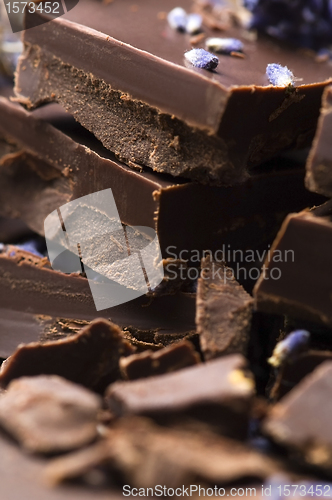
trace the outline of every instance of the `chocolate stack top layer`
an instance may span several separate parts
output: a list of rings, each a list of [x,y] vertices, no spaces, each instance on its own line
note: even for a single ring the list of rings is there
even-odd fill
[[[156,2],[149,0],[134,7],[130,0],[116,1],[106,5],[92,0],[82,0],[75,8],[64,16],[51,22],[32,28],[36,22],[41,22],[41,15],[28,16],[25,37],[25,52],[18,69],[16,89],[20,101],[28,106],[34,106],[50,100],[58,101],[102,141],[103,145],[113,151],[129,165],[138,164],[177,176],[181,175],[205,182],[229,184],[246,179],[246,166],[256,165],[279,150],[308,143],[314,134],[323,90],[331,76],[329,64],[316,62],[312,56],[283,47],[268,39],[247,40],[243,30],[233,28],[226,32],[226,36],[236,36],[244,41],[244,58],[220,56],[220,64],[214,72],[185,66],[184,55],[192,46],[189,36],[171,29],[165,18],[167,12],[178,4],[174,1]],[[300,81],[296,89],[270,86],[265,72],[267,64],[275,62],[287,65]],[[192,5],[189,0],[184,0],[181,5],[189,12]],[[204,35],[210,36],[216,33],[204,27]]]

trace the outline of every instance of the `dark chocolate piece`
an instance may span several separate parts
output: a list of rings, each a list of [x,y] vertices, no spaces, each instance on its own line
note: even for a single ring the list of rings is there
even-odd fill
[[[54,374],[85,386],[93,388],[106,376],[109,381],[119,379],[119,360],[121,356],[130,354],[135,350],[123,337],[120,328],[106,320],[100,319],[83,328],[80,332],[63,339],[39,343],[23,344],[19,346],[15,353],[2,364],[0,371],[0,386],[5,387],[14,379],[24,376],[32,376],[46,374]]]
[[[247,376],[243,371],[246,367],[245,359],[239,355],[231,355],[221,359],[215,360],[176,372],[131,382],[117,382],[109,386],[106,393],[106,400],[110,409],[119,415],[130,414],[149,415],[159,420],[190,418],[206,421],[217,427],[219,432],[231,437],[242,438],[246,436],[248,421],[248,415],[254,387],[253,380]]]
[[[46,315],[52,318],[71,318],[83,320],[90,320],[100,317],[106,318],[123,327],[131,327],[137,331],[148,331],[152,333],[185,335],[196,330],[195,323],[195,298],[193,294],[180,293],[152,298],[144,296],[115,307],[97,312],[93,302],[87,279],[75,274],[67,275],[53,270],[49,268],[48,260],[40,258],[22,250],[18,250],[13,247],[8,247],[6,252],[0,253],[0,302],[2,310],[6,310],[4,316],[0,315],[0,326],[4,333],[0,338],[0,356],[6,357],[22,342],[38,341],[42,335],[46,325],[40,325],[37,317]],[[26,331],[22,324],[26,319],[29,326]]]
[[[200,345],[205,359],[210,359],[227,354],[237,353],[246,354],[252,315],[253,299],[235,279],[233,271],[221,262],[214,262],[209,254],[202,261],[202,273],[198,281],[196,319],[197,331],[200,336]]]
[[[27,451],[39,453],[50,453],[68,451],[83,446],[97,437],[97,413],[101,404],[100,398],[96,395],[77,385],[71,383],[57,376],[40,376],[38,377],[25,377],[11,382],[6,392],[0,396],[0,425],[8,432],[17,439]]]
[[[323,94],[321,114],[319,118],[316,134],[306,167],[306,184],[307,188],[314,192],[320,193],[328,197],[332,197],[332,149],[331,145],[332,129],[332,86],[328,86]]]
[[[331,361],[326,361],[307,377],[278,403],[272,409],[264,425],[264,431],[268,434],[278,443],[288,448],[299,460],[303,460],[310,464],[330,471],[332,462],[332,443],[330,417],[332,408],[331,403],[332,366]]]
[[[108,188],[112,190],[121,221],[127,225],[152,227],[156,229],[161,247],[163,258],[192,259],[194,251],[202,257],[204,250],[218,251],[223,245],[238,249],[266,248],[276,234],[286,214],[326,201],[321,197],[307,191],[303,185],[303,165],[279,159],[264,168],[266,174],[259,172],[244,184],[230,188],[220,188],[179,181],[149,172],[136,172],[115,160],[114,156],[80,126],[74,126],[67,116],[52,104],[29,113],[4,98],[0,98],[0,134],[16,147],[17,155],[3,157],[0,172],[0,212],[24,219],[37,233],[44,234],[44,219],[64,202]],[[172,264],[169,271],[175,271]]]
[[[126,484],[139,488],[154,488],[159,484],[170,488],[187,487],[195,484],[220,485],[243,479],[263,479],[276,472],[279,467],[274,461],[260,454],[239,442],[204,431],[199,434],[191,431],[162,428],[143,418],[123,418],[107,431],[105,441],[87,449],[51,461],[46,469],[46,478],[53,484],[69,479],[79,477],[99,465],[108,466],[114,474],[121,472]]]
[[[278,400],[290,391],[294,387],[305,377],[317,368],[321,364],[325,361],[332,361],[332,352],[328,351],[323,351],[309,350],[308,352],[302,353],[291,362],[283,365],[280,369],[269,395],[272,400]]]
[[[255,41],[244,40],[239,29],[227,31],[227,36],[243,39],[246,58],[227,57],[227,62],[214,72],[185,67],[183,54],[191,48],[190,37],[174,30],[158,14],[162,9],[167,12],[177,5],[175,1],[156,2],[152,0],[144,1],[135,11],[131,10],[131,0],[106,4],[91,0],[81,0],[75,8],[64,16],[32,29],[26,29],[24,36],[25,52],[19,63],[16,84],[16,91],[19,101],[30,107],[51,101],[58,101],[85,127],[97,136],[104,145],[130,166],[144,165],[157,171],[219,184],[230,185],[248,178],[247,166],[257,165],[280,150],[309,144],[315,131],[323,89],[331,81],[329,65],[315,62],[312,57],[278,45],[273,41],[264,39]],[[302,78],[302,84],[295,89],[269,87],[265,72],[267,64],[275,61],[290,68],[297,77]],[[27,28],[41,18],[39,14],[27,15]],[[182,0],[182,7],[189,12],[192,5],[191,0]],[[212,35],[212,31],[204,29],[207,36]]]
[[[187,341],[181,341],[155,352],[151,351],[145,351],[141,353],[131,355],[120,359],[120,369],[125,379],[132,380],[175,371],[196,364],[200,362],[200,355],[196,352],[192,343]],[[0,375],[0,382],[1,380],[1,373]]]
[[[269,313],[288,314],[292,317],[324,324],[328,326],[332,326],[332,310],[331,305],[332,283],[332,260],[331,256],[332,240],[331,201],[309,212],[289,215],[283,224],[264,265],[262,274],[254,290],[255,304],[258,309]]]

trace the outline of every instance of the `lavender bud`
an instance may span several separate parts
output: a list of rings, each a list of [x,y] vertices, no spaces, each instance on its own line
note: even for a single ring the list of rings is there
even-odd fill
[[[310,333],[305,330],[296,330],[288,335],[285,339],[277,343],[272,355],[268,360],[269,364],[275,367],[278,367],[284,362],[288,359],[292,359],[296,355],[307,347],[310,339]]]
[[[187,22],[187,15],[186,11],[182,8],[180,7],[176,7],[168,13],[167,18],[168,22],[171,27],[172,28],[176,30],[184,31],[186,30]]]
[[[272,64],[268,64],[266,70],[266,74],[271,84],[275,86],[281,87],[285,87],[290,85],[293,86],[294,84],[294,76],[292,72],[285,66],[280,66],[282,65],[274,63]]]
[[[212,70],[216,68],[219,64],[219,60],[216,56],[201,48],[196,48],[198,49],[193,49],[188,52],[184,54],[187,61],[188,61],[195,67],[203,69]]]
[[[217,37],[215,38],[208,38],[206,41],[206,48],[213,51],[218,53],[229,54],[232,52],[243,52],[243,44],[240,40],[233,38],[221,38]]]
[[[187,33],[191,35],[193,35],[201,31],[202,27],[202,16],[198,14],[189,14],[187,17],[186,28],[185,28]]]

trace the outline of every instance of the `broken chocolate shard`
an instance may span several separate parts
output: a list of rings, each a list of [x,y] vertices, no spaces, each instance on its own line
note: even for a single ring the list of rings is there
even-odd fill
[[[243,444],[204,430],[200,434],[187,430],[179,430],[159,427],[149,420],[141,417],[128,417],[120,420],[110,428],[105,430],[105,440],[82,451],[76,452],[50,461],[45,470],[46,479],[52,484],[81,477],[88,472],[101,465],[109,470],[111,475],[120,473],[126,483],[138,488],[155,488],[159,483],[169,488],[186,487],[191,484],[219,485],[250,478],[263,480],[279,469],[278,465],[271,459],[258,453]]]
[[[284,446],[300,461],[304,461],[309,464],[330,471],[332,462],[332,443],[330,419],[331,409],[331,401],[332,365],[331,361],[327,361],[322,364],[312,373],[306,377],[278,403],[274,406],[264,424],[264,431],[278,443]]]
[[[171,6],[168,2],[156,4],[153,0],[146,1],[134,12],[130,12],[131,0],[107,4],[89,0],[81,0],[75,8],[64,16],[24,32],[25,51],[19,62],[16,84],[17,99],[30,108],[52,100],[60,103],[86,128],[128,165],[145,166],[157,171],[210,183],[228,185],[243,181],[248,177],[247,167],[254,166],[271,157],[278,151],[310,144],[317,123],[322,92],[331,79],[328,63],[317,63],[307,55],[296,53],[269,40],[246,41],[246,59],[230,58],[222,71],[210,74],[198,68],[184,68],[183,54],[191,48],[188,37],[171,29],[166,20],[158,19],[160,8],[168,12]],[[275,59],[304,80],[291,94],[283,88],[268,87],[265,72],[266,65]],[[31,14],[26,17],[28,29],[40,14]],[[226,35],[241,39],[237,28]],[[191,4],[190,0],[183,0],[183,7],[189,11]],[[214,34],[207,30],[207,37]]]
[[[226,357],[171,373],[134,381],[122,382],[117,382],[109,386],[106,392],[106,401],[109,408],[118,415],[134,414],[152,416],[158,420],[164,421],[178,419],[193,419],[199,421],[204,421],[216,427],[220,433],[237,438],[244,439],[247,431],[248,415],[254,388],[253,380],[243,372],[246,368],[246,361],[241,355],[231,355]]]
[[[332,119],[332,86],[329,86],[324,92],[322,100],[322,107],[315,137],[308,159],[306,167],[306,187],[312,191],[317,192],[329,197],[332,197],[332,152],[331,141]]]
[[[0,425],[9,433],[18,440],[21,445],[30,452],[41,453],[57,453],[71,450],[87,444],[97,438],[97,413],[101,405],[100,398],[86,389],[56,376],[40,376],[36,377],[25,377],[11,382],[6,392],[0,396]]]
[[[255,304],[257,309],[268,313],[287,314],[295,318],[331,326],[332,322],[331,305],[332,283],[332,264],[330,248],[332,247],[332,238],[331,201],[310,211],[289,215],[284,222],[267,258],[261,276],[254,289]]]
[[[120,369],[125,379],[132,380],[171,372],[200,363],[200,356],[195,350],[191,342],[184,340],[171,345],[155,352],[148,350],[141,353],[129,355],[120,359]],[[1,373],[0,380],[1,382]]]
[[[103,319],[99,319],[92,322],[77,333],[67,338],[53,341],[47,341],[43,343],[33,343],[20,345],[14,354],[3,363],[0,370],[0,386],[5,387],[14,379],[24,376],[31,376],[51,374],[60,376],[76,383],[92,388],[97,386],[100,381],[107,377],[108,381],[119,379],[119,360],[121,356],[131,354],[135,349],[125,340],[119,327]]]
[[[252,315],[253,299],[235,279],[233,271],[222,262],[214,262],[209,254],[202,261],[202,269],[201,276],[198,281],[196,316],[197,331],[200,337],[200,345],[205,359],[210,359],[227,354],[239,353],[246,354]]]

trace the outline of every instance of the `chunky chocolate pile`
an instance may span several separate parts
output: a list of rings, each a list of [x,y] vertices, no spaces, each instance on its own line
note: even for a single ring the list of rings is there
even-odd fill
[[[221,496],[270,498],[332,496],[332,435],[329,428],[332,387],[332,151],[332,65],[329,59],[331,1],[160,0],[82,0],[69,11],[51,20],[43,7],[25,12],[24,48],[16,66],[15,81],[10,76],[5,51],[8,27],[0,32],[0,407],[0,500],[93,500],[141,496]]]

